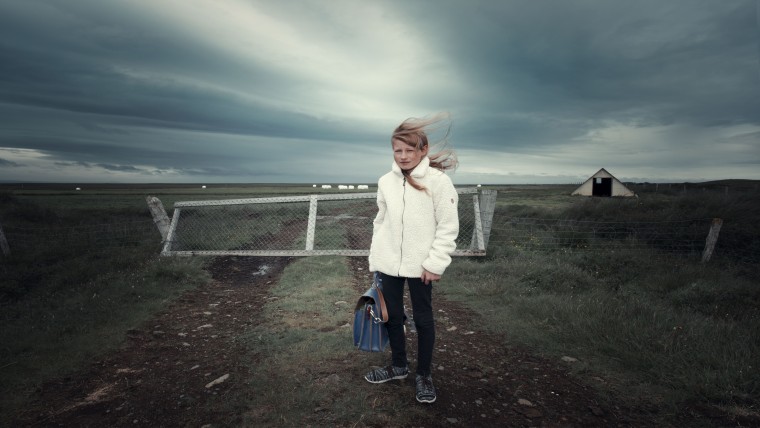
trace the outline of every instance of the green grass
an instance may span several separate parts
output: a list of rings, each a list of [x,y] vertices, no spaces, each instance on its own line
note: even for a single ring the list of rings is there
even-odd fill
[[[582,383],[595,376],[606,379],[600,390],[629,403],[655,404],[665,410],[696,402],[717,405],[734,412],[756,414],[760,405],[760,376],[756,362],[760,353],[760,275],[755,254],[760,253],[760,199],[755,185],[738,191],[680,191],[642,187],[636,200],[569,197],[575,186],[495,186],[499,192],[495,222],[506,217],[610,221],[662,221],[719,217],[725,220],[714,259],[706,265],[693,258],[670,256],[617,246],[613,251],[584,251],[569,245],[536,251],[511,245],[505,230],[494,230],[486,258],[456,258],[439,285],[446,296],[474,310],[494,332],[501,333],[510,344],[528,346],[540,355],[576,357],[579,361],[571,365]],[[38,188],[0,192],[0,222],[5,227],[42,227],[52,233],[94,223],[114,224],[139,220],[149,225],[128,231],[132,239],[114,246],[95,237],[74,245],[51,244],[20,249],[0,261],[0,308],[3,325],[0,351],[2,415],[19,408],[37,384],[75,370],[120,343],[126,331],[149,317],[182,292],[209,279],[198,259],[159,259],[160,240],[144,201],[147,194],[159,196],[170,214],[174,200],[223,199],[317,193],[311,186],[231,186],[207,189],[155,187],[134,188],[102,188],[77,191]],[[383,364],[384,355],[358,354],[347,339],[355,291],[349,285],[351,276],[344,257],[314,257],[295,260],[284,273],[263,310],[265,321],[241,338],[251,349],[251,393],[237,398],[248,409],[247,422],[280,425],[306,423],[346,426],[366,422],[368,413],[386,418],[386,424],[419,414],[407,397],[389,397],[345,379],[359,376],[370,366]],[[242,243],[255,232],[252,220],[245,234],[233,237]],[[343,230],[323,231],[344,240]],[[368,215],[358,208],[351,214]]]
[[[172,250],[177,251],[188,250],[214,250],[257,249],[285,249],[292,248],[288,239],[279,239],[283,234],[290,237],[294,240],[306,234],[305,220],[308,210],[306,203],[292,204],[267,204],[223,206],[186,207],[180,210],[180,220],[174,234]],[[303,226],[294,228],[290,227],[300,222]]]
[[[0,258],[0,347],[0,392],[4,399],[0,402],[0,425],[29,398],[33,390],[46,381],[62,376],[84,366],[98,356],[115,348],[123,341],[126,331],[139,325],[184,291],[210,280],[201,259],[170,259],[158,257],[161,236],[146,213],[132,208],[116,209],[110,208],[80,209],[65,205],[54,207],[45,199],[29,200],[4,193],[0,207],[0,215],[5,231],[22,230],[25,238],[9,242],[12,254]]]
[[[99,265],[103,272],[84,283],[64,287],[52,277],[48,287],[37,289],[14,301],[4,303],[1,307],[3,328],[0,337],[1,348],[0,355],[0,393],[3,397],[1,414],[5,414],[26,400],[30,391],[48,379],[64,375],[78,368],[107,351],[116,348],[123,340],[126,331],[139,325],[184,291],[207,281],[209,277],[198,260],[186,259],[160,259],[154,257],[133,271],[107,271],[107,265]]]
[[[510,207],[510,215],[516,216],[512,210],[533,209],[537,209],[543,212],[548,211],[560,210],[573,205],[579,199],[570,195],[577,186],[573,185],[510,185],[508,186],[487,186],[487,188],[497,190],[498,194],[497,203],[497,207]]]
[[[654,263],[635,254],[605,254],[605,264],[601,266],[587,254],[522,253],[514,256],[485,261],[459,260],[448,270],[443,286],[447,297],[460,301],[472,308],[484,318],[483,324],[519,343],[532,347],[538,352],[558,357],[571,356],[582,361],[576,366],[579,374],[601,375],[605,379],[617,380],[609,383],[610,390],[629,400],[650,401],[654,399],[661,405],[675,409],[680,403],[704,401],[757,408],[760,385],[756,361],[760,351],[760,293],[755,282],[715,267],[670,260]]]
[[[358,193],[375,191],[374,186],[367,190],[346,190],[314,188],[310,185],[295,184],[269,185],[245,184],[209,184],[206,189],[202,189],[200,184],[194,185],[113,185],[103,184],[81,185],[82,191],[74,191],[76,185],[24,185],[0,184],[0,194],[12,194],[23,201],[31,201],[49,207],[65,207],[79,209],[146,209],[145,197],[154,196],[159,198],[169,214],[175,202],[182,201],[239,199],[315,194]]]
[[[263,310],[265,322],[247,333],[245,339],[254,361],[252,385],[258,385],[255,392],[248,397],[240,398],[249,409],[249,424],[305,426],[311,423],[321,426],[342,426],[353,425],[371,412],[379,414],[389,422],[418,412],[406,397],[380,397],[378,390],[364,387],[365,383],[345,381],[350,378],[358,378],[371,364],[380,365],[385,355],[358,354],[351,344],[349,324],[357,294],[348,284],[352,281],[345,257],[312,257],[298,259],[289,265],[271,293],[272,297]],[[322,421],[315,409],[328,409]]]
[[[441,284],[447,296],[469,306],[483,318],[483,324],[538,353],[559,357],[567,355],[580,360],[572,366],[580,377],[600,376],[608,381],[601,389],[633,403],[654,404],[674,412],[684,403],[709,403],[739,414],[758,414],[760,406],[760,378],[757,362],[760,351],[760,271],[756,254],[760,254],[760,200],[756,186],[738,191],[653,192],[653,187],[633,199],[577,198],[568,203],[559,192],[541,204],[530,203],[530,198],[546,196],[543,188],[528,196],[524,187],[500,193],[495,222],[508,217],[616,222],[657,222],[705,218],[704,237],[711,218],[723,218],[724,224],[713,261],[703,265],[699,259],[628,250],[623,242],[612,251],[585,251],[570,247],[549,246],[541,249],[541,230],[529,250],[510,245],[508,229],[495,226],[487,259],[456,259]]]

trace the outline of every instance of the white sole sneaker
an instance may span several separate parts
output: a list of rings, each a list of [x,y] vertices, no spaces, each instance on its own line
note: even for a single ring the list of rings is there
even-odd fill
[[[376,384],[388,382],[394,380],[400,379],[404,379],[408,377],[408,370],[402,375],[395,375],[391,377],[384,378],[377,380],[372,380],[377,377],[371,375],[379,370],[385,370],[387,375],[387,367],[383,368],[376,369],[364,376],[364,379],[370,383]]]

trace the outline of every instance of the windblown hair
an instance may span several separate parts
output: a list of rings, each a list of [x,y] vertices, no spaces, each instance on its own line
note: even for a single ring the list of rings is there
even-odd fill
[[[452,149],[448,140],[451,127],[448,114],[440,113],[431,117],[425,118],[408,118],[395,129],[391,138],[391,142],[398,141],[420,150],[428,147],[427,157],[430,161],[430,166],[442,171],[455,170],[458,166],[458,160],[456,152]],[[402,171],[410,185],[418,190],[425,190],[425,187],[415,181],[410,175],[411,171]],[[444,126],[446,128],[442,136],[432,143],[429,142],[429,135],[435,131],[441,130]]]

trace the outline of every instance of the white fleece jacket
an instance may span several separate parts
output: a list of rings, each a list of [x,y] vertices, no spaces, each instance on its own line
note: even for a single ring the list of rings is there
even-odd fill
[[[456,239],[459,231],[458,210],[458,195],[449,177],[442,172],[429,166],[429,158],[424,157],[411,173],[416,182],[424,186],[426,190],[417,190],[408,183],[398,165],[394,161],[391,171],[379,178],[377,197],[378,212],[373,224],[373,235],[370,249],[369,262],[370,271],[378,271],[391,276],[418,278],[422,275],[423,269],[435,274],[442,275],[451,262],[450,254],[456,249]]]

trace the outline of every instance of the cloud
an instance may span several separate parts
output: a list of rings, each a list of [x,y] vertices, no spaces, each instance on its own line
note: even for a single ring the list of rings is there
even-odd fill
[[[502,182],[529,176],[562,180],[588,175],[587,170],[616,164],[652,181],[673,176],[760,178],[747,159],[758,159],[759,94],[756,2],[745,0],[719,3],[711,0],[534,2],[530,0],[405,2],[393,0],[371,2],[333,1],[280,2],[231,0],[102,2],[93,0],[6,2],[0,4],[0,147],[28,150],[35,158],[2,157],[22,167],[0,169],[0,181],[34,176],[50,162],[49,179],[77,176],[93,179],[160,180],[320,181],[346,179],[371,183],[389,167],[388,137],[393,128],[404,118],[448,110],[453,116],[452,142],[464,159],[454,180],[473,180],[485,171]]]
[[[21,167],[24,165],[11,161],[10,161],[0,158],[0,167]]]
[[[108,170],[112,171],[129,172],[142,172],[142,169],[127,165],[118,165],[104,164],[100,163],[95,165],[96,166]]]

